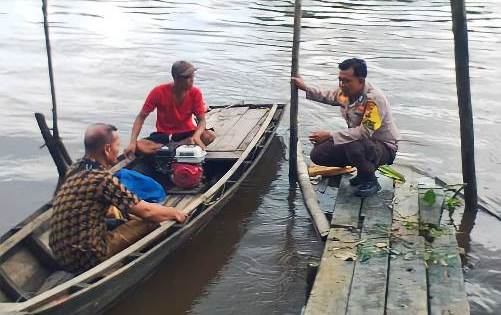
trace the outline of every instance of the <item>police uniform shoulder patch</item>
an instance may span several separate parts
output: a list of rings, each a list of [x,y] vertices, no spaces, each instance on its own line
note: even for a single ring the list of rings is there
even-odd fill
[[[368,129],[371,131],[375,131],[379,129],[381,126],[381,119],[379,111],[377,105],[374,101],[369,100],[367,102],[364,116],[362,120],[362,124]]]

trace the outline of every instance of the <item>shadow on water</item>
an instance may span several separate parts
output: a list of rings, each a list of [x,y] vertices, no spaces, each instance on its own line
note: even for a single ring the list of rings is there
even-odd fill
[[[457,235],[458,245],[465,250],[466,253],[469,253],[471,249],[471,233],[475,226],[475,222],[478,212],[465,212],[461,220]],[[463,265],[467,263],[463,262]]]
[[[463,264],[466,289],[470,305],[470,310],[472,314],[500,314],[499,297],[501,294],[501,290],[499,286],[501,282],[501,272],[499,266],[499,257],[501,257],[501,245],[499,241],[501,235],[498,219],[484,212],[475,213],[465,213],[462,218],[457,236],[459,246],[464,248],[466,254],[462,259]]]

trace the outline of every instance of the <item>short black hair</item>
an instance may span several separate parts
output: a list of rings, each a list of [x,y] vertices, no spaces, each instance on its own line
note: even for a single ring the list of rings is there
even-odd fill
[[[338,65],[340,66],[338,66],[340,70],[347,70],[351,68],[352,68],[355,76],[361,78],[359,77],[366,78],[367,76],[367,66],[365,60],[356,58],[351,58],[345,60]]]
[[[101,149],[107,144],[112,143],[113,139],[113,132],[118,130],[114,125],[102,123],[97,123],[90,125],[87,129],[85,134],[84,141],[85,150],[87,153],[96,152]]]

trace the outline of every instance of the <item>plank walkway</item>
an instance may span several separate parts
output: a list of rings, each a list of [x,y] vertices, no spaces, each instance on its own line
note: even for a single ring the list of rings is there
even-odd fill
[[[445,197],[443,188],[435,185],[434,180],[422,177],[408,168],[398,170],[406,174],[406,182],[394,184],[392,180],[383,176],[378,179],[383,188],[377,195],[363,199],[353,196],[353,189],[349,184],[350,175],[343,175],[338,190],[330,230],[317,274],[304,313],[308,315],[327,314],[451,314],[459,315],[470,313],[465,291],[459,251],[453,226],[442,218],[442,203]],[[434,199],[433,204],[427,197]]]

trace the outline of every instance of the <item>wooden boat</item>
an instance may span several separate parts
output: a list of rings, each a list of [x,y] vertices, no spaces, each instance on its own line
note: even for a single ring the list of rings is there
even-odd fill
[[[219,138],[207,148],[206,167],[211,169],[210,185],[196,193],[188,194],[182,192],[170,194],[165,205],[173,206],[189,214],[189,221],[182,225],[171,222],[165,222],[158,228],[131,246],[95,267],[48,290],[41,290],[49,277],[60,271],[48,244],[49,231],[48,225],[51,214],[51,204],[47,203],[17,226],[2,236],[0,246],[0,314],[94,314],[101,313],[115,301],[121,294],[149,276],[160,262],[192,235],[210,221],[228,200],[264,154],[274,135],[284,110],[284,104],[258,104],[215,107],[208,113],[208,124],[214,126]],[[141,164],[141,160],[136,160],[126,167],[133,168]]]

